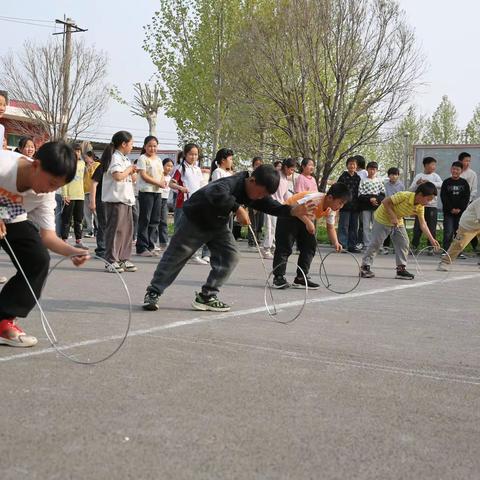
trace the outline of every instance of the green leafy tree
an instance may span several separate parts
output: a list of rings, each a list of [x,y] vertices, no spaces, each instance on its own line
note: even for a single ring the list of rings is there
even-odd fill
[[[423,141],[427,144],[453,144],[458,143],[461,139],[461,133],[457,123],[457,115],[456,108],[446,95],[444,95],[441,102],[433,114],[431,118],[426,121],[426,131]]]
[[[473,143],[480,144],[480,105],[477,105],[474,111],[472,118],[467,125],[465,132],[465,139],[466,143]]]

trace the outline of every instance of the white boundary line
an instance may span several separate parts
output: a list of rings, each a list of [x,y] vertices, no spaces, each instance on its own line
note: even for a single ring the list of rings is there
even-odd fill
[[[408,284],[399,285],[392,287],[387,287],[342,295],[337,295],[320,298],[315,298],[307,300],[307,304],[312,304],[338,301],[348,299],[353,299],[373,295],[422,287],[440,283],[447,283],[458,281],[467,280],[480,277],[480,273],[476,273],[457,277],[451,277],[445,280],[433,280],[421,282],[408,282]],[[267,311],[266,306],[248,309],[211,315],[207,317],[198,317],[187,320],[182,320],[159,326],[149,328],[130,331],[128,337],[135,337],[186,326],[201,324],[215,321],[244,316]],[[56,353],[54,347],[44,348],[45,349],[31,350],[19,354],[0,357],[0,362],[6,362],[18,359],[23,359],[52,353]],[[121,339],[124,335],[118,335],[88,340],[69,344],[62,347],[56,347],[60,350],[67,350],[83,346],[93,345]],[[277,309],[284,309],[293,307],[304,303],[304,300],[289,302],[277,305]],[[284,328],[288,328],[287,324]]]

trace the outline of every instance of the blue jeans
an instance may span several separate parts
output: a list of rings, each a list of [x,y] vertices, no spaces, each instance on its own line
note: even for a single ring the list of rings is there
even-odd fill
[[[443,247],[444,250],[448,250],[451,244],[455,234],[458,229],[460,220],[461,214],[457,215],[450,214],[444,212],[443,227],[444,228]]]
[[[357,243],[358,221],[359,216],[358,212],[354,211],[340,211],[338,225],[338,239],[341,244],[344,248],[351,249],[355,248]]]
[[[138,198],[139,208],[139,212],[137,233],[136,252],[139,254],[144,252],[153,250],[155,247],[155,242],[157,237],[158,227],[160,223],[160,212],[162,198],[160,193],[144,192],[139,192]]]
[[[201,290],[205,297],[216,295],[223,284],[227,281],[237,264],[240,258],[234,238],[227,225],[214,229],[204,230],[191,221],[183,214],[178,221],[176,230],[155,271],[147,291],[152,291],[158,294],[163,294],[164,290],[170,286],[188,261],[202,245],[206,244],[212,253],[210,262],[211,270],[207,279]]]

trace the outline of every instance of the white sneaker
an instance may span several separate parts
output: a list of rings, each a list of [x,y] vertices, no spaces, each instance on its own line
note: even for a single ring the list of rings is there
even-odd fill
[[[449,265],[443,262],[439,262],[438,266],[437,267],[437,271],[449,272]]]
[[[28,335],[17,325],[15,323],[13,319],[5,319],[0,322],[0,344],[8,345],[15,347],[31,347],[37,344],[38,340],[34,336]]]
[[[275,257],[269,249],[262,249],[262,257],[265,259],[272,259]]]
[[[123,267],[120,263],[116,262],[113,263],[109,265],[105,265],[105,271],[109,273],[116,273],[116,272],[120,273],[124,272],[124,268]]]
[[[189,264],[204,265],[208,265],[208,262],[204,261],[203,259],[198,256],[193,256],[188,262]]]
[[[6,283],[7,282],[8,278],[4,276],[0,276],[0,284]]]
[[[147,250],[144,251],[140,253],[137,253],[137,256],[146,257],[152,257],[153,255],[153,253],[151,251]]]
[[[204,256],[203,255],[202,260],[208,263],[209,265],[210,263],[210,256]]]

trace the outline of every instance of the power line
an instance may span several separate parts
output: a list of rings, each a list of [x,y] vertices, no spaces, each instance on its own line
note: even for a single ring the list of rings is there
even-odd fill
[[[26,18],[16,17],[4,16],[0,16],[0,18],[14,20],[30,21],[34,22],[53,23],[54,23],[53,21],[49,20],[36,19]]]
[[[55,25],[52,21],[52,25],[48,25],[37,23],[25,21],[15,20],[0,17],[0,21],[4,21],[6,22],[19,24],[23,24],[31,26],[43,27],[51,29],[55,29]]]

